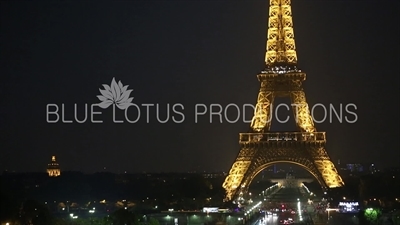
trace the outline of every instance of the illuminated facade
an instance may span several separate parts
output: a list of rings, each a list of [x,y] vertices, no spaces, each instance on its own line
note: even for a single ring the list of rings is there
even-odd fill
[[[339,212],[342,213],[354,213],[359,212],[360,208],[359,203],[357,202],[339,202],[338,209]]]
[[[291,172],[287,173],[286,178],[282,179],[270,179],[270,181],[274,183],[278,183],[282,186],[286,188],[298,188],[303,186],[304,184],[302,183],[310,183],[314,180],[311,178],[296,178],[293,173],[289,173]]]
[[[302,83],[306,78],[306,74],[297,68],[297,61],[290,0],[270,0],[268,28],[265,61],[265,69],[257,76],[261,86],[258,96],[253,118],[251,122],[251,133],[240,133],[239,142],[241,148],[222,187],[226,190],[226,200],[233,200],[238,196],[248,192],[248,188],[254,177],[264,169],[278,163],[292,163],[300,166],[313,175],[324,189],[343,186],[344,184],[341,178],[326,151],[325,146],[326,141],[325,132],[317,132],[307,103],[305,93],[302,87]],[[275,97],[287,97],[291,99],[294,114],[299,132],[269,132],[272,119],[273,105]]]
[[[57,157],[53,156],[52,157],[51,163],[49,163],[47,168],[47,172],[50,177],[56,177],[61,175],[59,164],[56,162],[56,158]]]

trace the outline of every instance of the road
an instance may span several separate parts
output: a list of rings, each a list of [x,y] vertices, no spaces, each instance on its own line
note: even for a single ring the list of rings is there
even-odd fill
[[[277,225],[286,224],[319,225],[358,225],[359,221],[356,213],[341,213],[333,211],[327,212],[325,208],[326,203],[321,202],[314,198],[314,202],[307,203],[310,195],[301,188],[282,188],[277,192],[270,196],[265,197],[265,201],[262,201],[261,209],[262,213],[259,214],[257,219],[249,224],[254,225]]]
[[[276,225],[280,224],[278,222],[278,217],[276,216],[260,216],[258,220],[253,223],[253,225]]]
[[[304,202],[305,197],[304,197],[299,188],[281,188],[278,192],[266,198],[266,201],[263,201],[262,209],[263,213],[260,213],[259,218],[251,225],[271,225],[290,224],[294,224],[295,222],[299,222],[301,217],[298,212],[298,206],[299,202]]]
[[[298,220],[297,216],[294,214],[293,214],[286,212],[273,212],[267,211],[265,212],[260,214],[259,218],[254,222],[250,224],[255,225],[271,225],[290,224],[294,224],[296,220]]]

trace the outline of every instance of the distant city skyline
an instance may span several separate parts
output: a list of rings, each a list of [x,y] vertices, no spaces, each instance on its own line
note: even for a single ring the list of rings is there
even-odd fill
[[[25,2],[1,1],[1,15],[0,72],[3,78],[0,87],[1,98],[0,169],[25,172],[44,172],[51,156],[56,155],[62,171],[100,172],[105,167],[112,172],[124,171],[141,172],[228,171],[239,151],[238,134],[249,130],[249,124],[240,120],[236,123],[218,122],[219,116],[213,115],[214,122],[210,124],[210,106],[217,103],[221,106],[255,104],[260,85],[256,76],[264,67],[264,63],[269,1],[133,1],[123,2],[107,1],[95,4],[91,2],[33,1]],[[326,132],[328,153],[336,166],[339,159],[355,163],[373,162],[380,168],[400,166],[399,138],[399,80],[397,67],[400,48],[392,27],[397,27],[397,1],[327,1],[306,0],[292,2],[292,7],[298,66],[308,76],[303,85],[309,105],[321,104],[338,108],[350,104],[356,105],[357,122],[347,123],[336,120],[316,124],[317,131]],[[115,120],[125,120],[124,110],[131,102],[139,105],[156,102],[164,111],[168,105],[181,104],[185,106],[185,121],[181,123],[156,121],[155,108],[150,114],[152,120],[147,123],[144,117],[135,124],[113,122],[113,108],[100,90],[106,90],[103,84],[111,85],[113,79],[123,82],[116,93]],[[103,102],[105,108],[95,108],[103,114],[95,115],[95,119],[102,119],[103,123],[78,123],[74,117],[74,103],[78,106],[78,120],[83,120],[84,106]],[[57,104],[59,112],[65,111],[65,120],[74,120],[74,123],[47,123],[46,108],[48,104]],[[295,122],[291,117],[287,124],[272,120],[271,131],[296,131]],[[208,113],[195,119],[195,104],[207,105]],[[315,109],[315,117],[320,121],[324,116],[324,110],[320,107]],[[278,114],[284,119],[293,112],[282,107]],[[119,93],[127,84],[130,96]],[[135,118],[134,107],[130,107],[128,118]],[[253,110],[246,108],[246,118],[251,119]],[[233,107],[227,114],[234,120]],[[276,104],[289,102],[279,99]],[[160,119],[167,117],[163,112]]]
[[[39,170],[33,171],[21,171],[5,169],[4,168],[3,172],[9,172],[24,173],[28,172],[49,173],[49,168],[54,169],[59,169],[61,170],[55,173],[59,174],[60,171],[65,172],[81,172],[89,174],[91,173],[108,172],[120,174],[129,173],[135,174],[136,173],[155,173],[153,174],[162,173],[199,173],[222,174],[222,173],[226,174],[230,171],[226,170],[225,171],[209,170],[199,170],[177,171],[139,171],[119,170],[117,171],[112,169],[105,166],[96,171],[91,172],[87,172],[75,169],[63,169],[63,166],[59,164],[56,156],[51,156],[51,161],[45,166]],[[374,163],[370,162],[350,162],[344,161],[339,160],[336,164],[338,167],[339,172],[343,172],[343,170],[347,170],[353,172],[366,172],[370,171],[372,166],[375,171],[377,171],[395,168],[400,169],[400,167],[386,167],[382,165],[380,166]],[[278,163],[274,165],[267,168],[260,172],[257,176],[261,176],[267,172],[280,173],[282,172],[287,173],[293,171],[298,174],[307,174],[311,176],[309,172],[298,166],[293,164],[287,163]]]

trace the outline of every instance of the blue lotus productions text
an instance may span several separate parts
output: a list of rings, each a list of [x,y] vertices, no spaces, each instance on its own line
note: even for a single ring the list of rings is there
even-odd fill
[[[185,106],[179,103],[162,105],[158,104],[149,103],[147,104],[132,104],[124,110],[119,109],[114,105],[109,109],[102,109],[96,104],[75,104],[71,105],[59,104],[47,104],[46,109],[46,119],[47,123],[102,123],[105,116],[103,113],[107,110],[112,110],[112,123],[136,123],[143,120],[147,123],[164,123],[171,122],[179,124],[185,122],[186,118],[194,118],[194,123],[206,122],[213,123],[238,123],[236,122],[250,123],[256,106],[249,104],[238,105],[233,103],[225,105],[217,104],[195,104],[193,109],[189,113],[194,113],[194,117],[187,117],[185,114]],[[312,118],[315,123],[333,122],[346,123],[355,123],[358,118],[356,113],[357,107],[354,103],[344,104],[332,104],[326,105],[318,103],[309,108]],[[274,118],[280,123],[285,123],[290,120],[289,109],[296,109],[296,105],[288,105],[282,103],[270,108],[270,119]],[[107,117],[107,122],[111,119]],[[314,117],[317,113],[318,118]],[[288,114],[283,116],[282,113]]]

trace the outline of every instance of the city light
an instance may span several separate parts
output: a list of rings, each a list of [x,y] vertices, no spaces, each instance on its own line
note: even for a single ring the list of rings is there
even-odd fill
[[[2,113],[6,125],[2,134],[1,183],[3,205],[0,225],[33,224],[36,220],[70,224],[129,223],[173,225],[184,224],[268,225],[281,223],[310,224],[336,224],[352,223],[367,224],[400,223],[400,170],[397,149],[386,144],[397,143],[396,135],[398,108],[391,108],[388,95],[399,87],[393,80],[398,69],[395,62],[398,52],[393,29],[399,25],[389,18],[398,13],[392,1],[360,1],[350,6],[346,0],[332,3],[295,3],[293,7],[306,8],[312,4],[312,9],[303,18],[304,24],[318,22],[319,27],[307,27],[317,36],[313,38],[304,29],[302,41],[310,44],[302,49],[294,34],[297,12],[292,15],[292,0],[271,0],[262,4],[243,7],[240,3],[229,7],[230,14],[220,16],[225,5],[208,3],[199,5],[156,3],[151,5],[139,3],[102,7],[93,7],[83,4],[69,5],[67,9],[53,4],[6,3],[2,17],[6,23],[2,34],[5,45],[1,52],[4,61],[2,86],[4,103]],[[307,74],[299,69],[297,51],[315,45],[315,39],[324,48],[310,49],[318,60],[303,66],[322,69],[322,75]],[[252,78],[243,73],[249,60],[243,53],[250,45],[255,49],[258,43],[264,60]],[[264,41],[256,43],[244,28],[247,21],[262,29],[256,37]],[[119,80],[104,85],[103,78],[121,76],[131,80],[130,90]],[[248,124],[244,131],[227,138],[236,128]],[[317,75],[323,82],[307,83]],[[330,147],[339,149],[331,160]],[[331,142],[327,142],[328,130],[333,130]],[[359,118],[365,110],[371,117]],[[311,92],[306,99],[306,82]],[[250,90],[257,80],[259,84],[256,90]],[[232,36],[232,33],[245,33],[241,36]]]
[[[303,220],[302,216],[301,205],[300,201],[298,199],[297,207],[298,205],[298,210],[299,220],[302,221]]]

